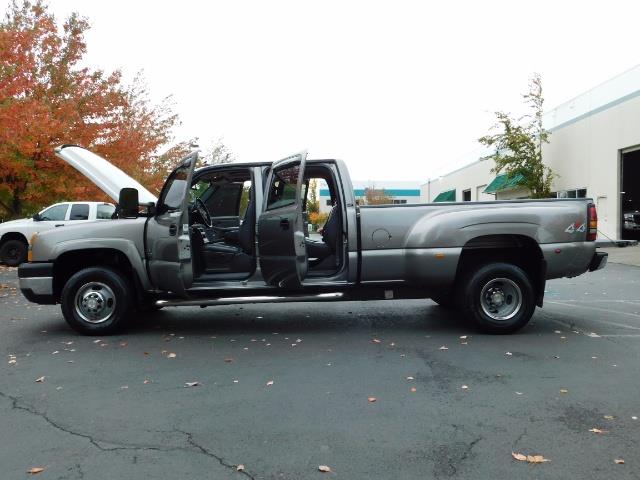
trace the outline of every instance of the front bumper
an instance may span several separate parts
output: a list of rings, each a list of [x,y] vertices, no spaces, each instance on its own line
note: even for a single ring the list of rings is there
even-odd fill
[[[603,268],[606,266],[608,258],[608,253],[604,252],[595,252],[590,263],[589,268],[590,272],[598,270]]]
[[[56,301],[53,289],[53,263],[23,263],[18,268],[19,287],[22,293],[29,301],[40,304],[55,304]]]

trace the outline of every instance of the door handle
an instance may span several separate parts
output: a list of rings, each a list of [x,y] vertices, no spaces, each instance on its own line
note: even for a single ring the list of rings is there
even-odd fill
[[[64,224],[55,224],[55,227],[59,227],[64,226]]]
[[[281,229],[286,230],[290,229],[289,228],[289,220],[285,218],[284,218],[280,220],[280,225]]]
[[[177,225],[175,224],[171,224],[169,227],[169,235],[171,236],[175,236],[177,233]]]

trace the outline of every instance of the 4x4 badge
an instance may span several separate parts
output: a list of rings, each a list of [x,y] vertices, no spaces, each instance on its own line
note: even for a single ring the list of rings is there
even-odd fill
[[[586,224],[582,223],[577,223],[577,222],[569,225],[565,230],[566,233],[585,232],[586,230]]]

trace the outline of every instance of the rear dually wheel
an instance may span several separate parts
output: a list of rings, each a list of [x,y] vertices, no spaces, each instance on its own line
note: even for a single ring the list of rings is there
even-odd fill
[[[482,266],[474,272],[470,272],[461,282],[459,290],[459,303],[464,313],[484,332],[498,334],[503,334],[515,332],[527,324],[534,312],[536,303],[536,295],[535,290],[529,277],[524,270],[517,266],[509,263],[493,263]]]

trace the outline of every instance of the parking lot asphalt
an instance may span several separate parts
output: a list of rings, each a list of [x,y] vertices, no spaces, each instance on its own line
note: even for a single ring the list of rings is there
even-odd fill
[[[80,337],[66,326],[58,307],[29,304],[18,292],[15,269],[0,269],[0,433],[0,479],[27,479],[29,468],[43,468],[38,479],[242,479],[312,479],[316,478],[383,479],[451,478],[472,479],[640,478],[640,268],[612,263],[603,270],[576,278],[548,281],[545,308],[537,310],[531,323],[519,333],[501,337],[480,334],[453,313],[427,300],[169,309],[136,319],[133,327],[120,335],[102,338]],[[511,454],[541,455],[550,462],[534,464],[514,459]],[[332,469],[328,474],[317,469],[321,464]]]

